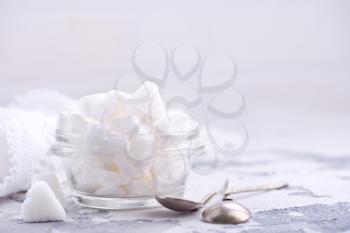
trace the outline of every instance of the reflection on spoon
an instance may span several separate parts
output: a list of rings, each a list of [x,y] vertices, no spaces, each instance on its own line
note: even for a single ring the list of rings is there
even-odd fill
[[[228,198],[230,186],[229,181],[227,181],[225,187],[225,193],[222,202],[216,204],[210,207],[203,211],[202,216],[205,221],[210,223],[231,224],[238,224],[246,222],[251,216],[251,212],[247,208],[236,202],[232,198]]]

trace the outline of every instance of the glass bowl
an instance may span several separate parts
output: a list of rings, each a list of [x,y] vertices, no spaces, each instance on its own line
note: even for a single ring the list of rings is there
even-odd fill
[[[185,188],[186,182],[190,169],[190,162],[194,156],[201,154],[204,148],[200,141],[199,128],[185,132],[141,134],[116,134],[108,132],[103,132],[92,134],[78,133],[56,130],[54,143],[50,151],[61,159],[66,176],[73,195],[79,204],[91,207],[109,209],[124,209],[153,207],[158,205],[153,196],[160,195],[169,195],[182,196]]]

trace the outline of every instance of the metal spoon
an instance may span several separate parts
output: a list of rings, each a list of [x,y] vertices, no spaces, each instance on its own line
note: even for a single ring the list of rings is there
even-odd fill
[[[210,223],[233,224],[238,224],[246,222],[251,216],[251,212],[247,208],[236,202],[231,198],[227,196],[231,195],[227,192],[230,188],[229,180],[227,181],[225,187],[225,193],[222,202],[216,204],[208,208],[202,212],[202,216],[205,221]]]
[[[172,197],[164,197],[156,196],[155,198],[163,207],[176,211],[194,211],[199,209],[206,205],[212,198],[218,194],[223,192],[225,190],[219,189],[213,191],[205,196],[202,201],[198,202],[190,200]],[[266,191],[279,189],[284,188],[288,186],[288,183],[282,182],[280,183],[273,184],[271,185],[267,185],[247,187],[233,189],[229,189],[226,194],[229,195],[237,193],[251,192],[262,191]]]

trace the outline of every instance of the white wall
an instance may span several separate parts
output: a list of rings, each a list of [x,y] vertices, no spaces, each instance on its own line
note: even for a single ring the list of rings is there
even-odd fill
[[[134,47],[144,41],[154,41],[170,49],[179,44],[187,43],[196,46],[205,54],[216,51],[226,51],[232,53],[239,65],[239,79],[237,84],[245,93],[250,111],[267,106],[285,106],[296,109],[333,114],[350,113],[350,1],[344,0],[233,0],[163,1],[159,0],[149,1],[96,1],[84,0],[76,1],[68,0],[54,1],[40,0],[20,1],[0,0],[0,103],[4,104],[16,93],[39,87],[54,88],[74,96],[78,96],[94,91],[110,88],[115,78],[125,70],[130,69],[130,55]]]

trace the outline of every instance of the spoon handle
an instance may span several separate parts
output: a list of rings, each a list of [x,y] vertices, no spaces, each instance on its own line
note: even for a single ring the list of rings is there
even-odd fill
[[[222,200],[224,201],[225,200],[231,200],[231,198],[229,198],[230,192],[232,190],[231,186],[230,181],[228,178],[225,183],[224,191],[223,192],[223,196]]]
[[[281,189],[287,187],[288,187],[288,183],[284,182],[282,182],[278,183],[269,185],[264,185],[247,187],[235,188],[231,188],[230,191],[226,192],[226,195],[231,195],[231,194],[249,192],[264,191],[268,191],[272,190]]]
[[[225,191],[225,189],[218,189],[213,191],[205,196],[202,201],[203,205],[207,204],[212,198],[221,193],[224,193],[225,197],[226,197],[232,194],[248,192],[267,191],[285,188],[286,187],[288,187],[288,183],[286,182],[279,182],[281,183],[277,183],[268,185],[263,185],[246,187],[234,188],[230,188],[229,191]]]

